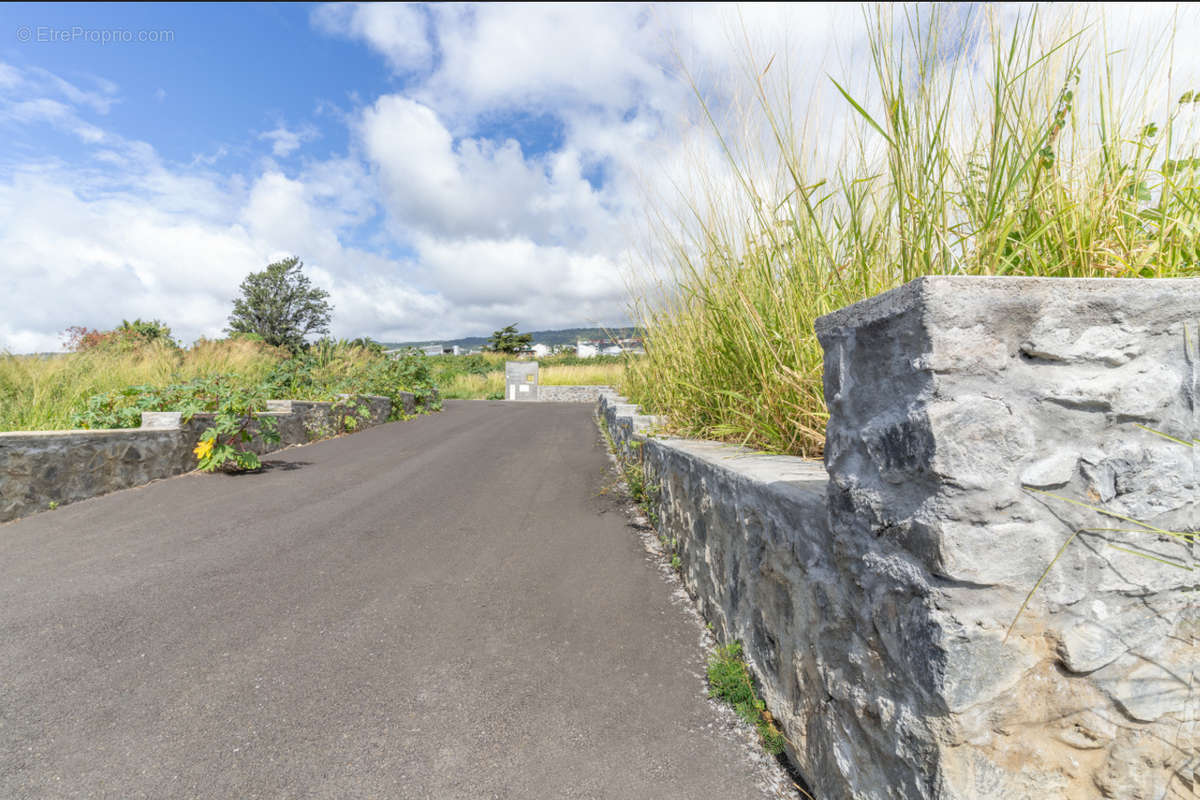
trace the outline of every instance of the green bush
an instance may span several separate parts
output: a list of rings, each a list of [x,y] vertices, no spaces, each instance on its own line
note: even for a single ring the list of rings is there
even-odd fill
[[[202,433],[194,452],[198,460],[198,470],[210,472],[220,470],[240,472],[259,469],[262,463],[256,454],[247,449],[254,436],[251,427],[257,422],[258,435],[266,443],[278,442],[277,422],[269,417],[255,417],[254,412],[263,399],[253,391],[233,390],[221,398],[211,425]]]
[[[186,419],[200,412],[217,410],[222,399],[237,391],[244,391],[251,388],[249,383],[235,373],[157,387],[152,385],[137,385],[90,396],[84,408],[72,415],[72,427],[87,429],[132,428],[140,426],[142,411],[181,411]],[[256,410],[265,410],[265,396],[257,400]]]

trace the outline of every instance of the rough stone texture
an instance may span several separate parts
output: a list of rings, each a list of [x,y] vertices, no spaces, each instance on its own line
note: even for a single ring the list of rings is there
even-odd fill
[[[654,421],[610,394],[600,400],[605,422],[625,457],[641,459],[660,492],[657,511],[665,534],[678,539],[686,584],[724,637],[743,640],[769,705],[791,739],[790,755],[824,798],[1162,798],[1192,796],[1196,780],[1195,575],[1114,549],[1133,545],[1190,565],[1196,555],[1174,538],[1143,533],[1083,533],[1067,548],[1007,641],[1004,635],[1026,594],[1076,528],[1134,527],[1069,501],[1090,504],[1170,530],[1197,530],[1197,451],[1145,431],[1141,424],[1186,440],[1196,435],[1197,323],[1200,319],[1200,281],[1154,281],[927,278],[820,319],[817,331],[826,350],[827,481],[818,465],[723,446],[649,437]],[[1191,324],[1190,354],[1185,350],[1184,323]]]
[[[537,400],[545,402],[571,402],[594,403],[603,395],[613,393],[612,387],[597,385],[540,385],[538,389]]]
[[[177,428],[0,433],[0,522],[15,519],[46,508],[145,483],[155,479],[185,472],[194,466],[195,461],[181,429]]]
[[[191,471],[197,463],[193,451],[202,432],[211,424],[213,414],[198,414],[184,424],[180,412],[144,412],[141,429],[18,432],[0,432],[0,523],[56,506]],[[391,400],[385,397],[364,396],[331,402],[268,400],[268,411],[257,416],[275,419],[281,441],[267,445],[256,435],[248,449],[260,453],[386,422],[391,413]],[[409,414],[411,395],[405,399],[405,410]]]

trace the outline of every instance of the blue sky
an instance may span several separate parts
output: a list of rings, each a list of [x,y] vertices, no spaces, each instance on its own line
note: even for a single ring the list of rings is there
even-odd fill
[[[256,153],[246,143],[247,132],[272,130],[282,121],[308,122],[318,128],[320,136],[309,149],[314,158],[346,151],[346,129],[332,115],[353,105],[353,96],[374,97],[402,86],[403,79],[392,75],[379,58],[352,41],[320,34],[310,24],[311,4],[162,5],[140,4],[11,4],[0,8],[5,35],[0,57],[14,67],[46,69],[79,86],[104,91],[100,80],[116,83],[118,98],[106,116],[108,126],[125,137],[151,140],[164,158],[184,162],[228,148],[231,167],[244,169]],[[21,27],[72,31],[76,26],[90,30],[168,31],[171,41],[143,44],[93,43],[83,39],[60,43],[18,42],[13,33]],[[69,149],[63,155],[80,155],[81,148]]]
[[[247,144],[247,132],[268,132],[280,126],[312,127],[314,136],[304,149],[309,158],[327,158],[347,151],[349,133],[339,117],[365,100],[404,89],[414,74],[394,74],[380,56],[352,40],[319,32],[309,21],[317,4],[109,4],[70,5],[18,4],[0,6],[0,17],[8,34],[26,26],[35,38],[52,39],[50,28],[73,36],[76,27],[90,31],[65,43],[23,43],[8,35],[0,57],[16,68],[42,68],[78,85],[104,91],[103,80],[117,84],[119,94],[105,118],[112,130],[124,136],[152,141],[163,158],[184,163],[225,150],[224,162],[232,169],[247,169],[258,154],[271,151],[271,140]],[[493,111],[474,121],[469,134],[497,140],[516,139],[527,155],[537,155],[562,146],[562,122],[550,111],[505,109]],[[87,35],[111,30],[167,32],[170,41],[129,46],[88,42]],[[61,156],[82,156],[84,151],[68,140],[56,143]]]
[[[647,6],[537,7],[527,6],[165,5],[145,4],[0,5],[0,208],[1,268],[14,291],[0,301],[0,349],[53,350],[68,325],[105,327],[134,316],[162,318],[185,340],[219,334],[241,276],[287,254],[301,255],[312,278],[334,295],[334,335],[401,339],[479,334],[517,319],[527,328],[624,323],[628,317],[619,261],[626,260],[629,239],[619,233],[635,211],[633,174],[623,167],[639,145],[662,139],[662,112],[686,96],[663,68],[662,29]]]
[[[275,259],[298,254],[313,280],[332,293],[335,336],[406,340],[486,334],[515,320],[525,330],[628,322],[627,280],[646,261],[648,211],[672,213],[687,199],[731,180],[711,130],[702,122],[688,73],[720,117],[733,106],[731,87],[778,55],[767,81],[787,82],[823,136],[845,124],[846,110],[826,77],[834,71],[852,85],[866,77],[861,13],[848,5],[533,4],[341,5],[0,4],[0,351],[54,351],[68,326],[110,327],[124,318],[162,318],[184,341],[220,335],[240,280]],[[127,41],[94,42],[115,30]]]

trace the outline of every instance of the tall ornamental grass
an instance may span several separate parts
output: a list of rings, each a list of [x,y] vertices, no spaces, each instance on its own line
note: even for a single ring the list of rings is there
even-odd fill
[[[868,33],[864,57],[843,73],[828,76],[836,107],[802,110],[794,106],[786,76],[776,76],[787,54],[756,54],[741,112],[715,111],[697,86],[696,95],[722,156],[720,163],[698,161],[692,183],[707,188],[685,196],[683,213],[655,209],[656,252],[631,277],[634,311],[645,334],[647,356],[631,365],[625,387],[638,403],[668,417],[676,433],[741,442],[767,451],[819,457],[827,415],[822,390],[822,352],[813,332],[816,317],[922,276],[948,274],[1131,278],[1193,276],[1198,274],[1200,211],[1193,116],[1200,111],[1200,89],[1171,74],[1172,31],[1136,58],[1111,51],[1103,20],[1052,24],[1039,12],[938,6],[913,8],[874,7],[862,12]]]

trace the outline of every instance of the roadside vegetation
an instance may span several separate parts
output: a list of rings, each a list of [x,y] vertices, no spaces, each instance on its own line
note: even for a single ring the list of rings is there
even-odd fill
[[[1108,45],[1103,24],[1052,25],[1037,8],[1009,14],[991,7],[877,7],[863,10],[870,37],[864,75],[831,74],[838,108],[798,108],[790,98],[784,53],[750,54],[742,101],[716,111],[697,98],[723,158],[717,165],[698,159],[695,185],[708,188],[653,209],[657,242],[630,282],[638,325],[644,332],[647,356],[631,364],[624,392],[650,412],[666,415],[676,433],[743,443],[770,452],[820,457],[827,414],[822,391],[822,351],[813,331],[816,317],[928,274],[1132,278],[1200,275],[1200,160],[1194,147],[1200,87],[1175,85],[1168,79],[1173,46],[1169,30],[1137,64]]]
[[[427,357],[414,351],[399,358],[387,358],[379,347],[365,342],[321,340],[294,353],[251,338],[203,340],[183,349],[167,339],[132,343],[110,336],[76,352],[47,356],[0,355],[0,430],[46,430],[76,428],[137,428],[142,411],[217,411],[223,399],[235,397],[250,410],[264,410],[266,399],[334,400],[338,394],[372,394],[392,397],[397,414],[401,413],[400,392],[413,392],[423,404],[431,403],[435,387]]]
[[[381,345],[368,339],[309,341],[312,334],[328,334],[333,310],[326,291],[312,286],[298,257],[288,257],[246,277],[228,320],[229,339],[201,340],[183,349],[162,321],[125,320],[112,330],[95,330],[77,325],[66,330],[66,354],[19,356],[0,352],[0,430],[32,430],[126,428],[139,427],[142,411],[180,411],[186,419],[201,411],[217,413],[216,425],[206,432],[196,453],[202,469],[215,469],[231,463],[242,469],[254,468],[258,459],[243,446],[252,438],[246,429],[254,412],[265,410],[267,399],[333,400],[340,395],[369,394],[390,397],[395,419],[403,414],[402,392],[415,394],[419,406],[430,411],[438,405],[436,389],[427,358],[415,350],[389,358]],[[273,436],[263,421],[260,436]]]

